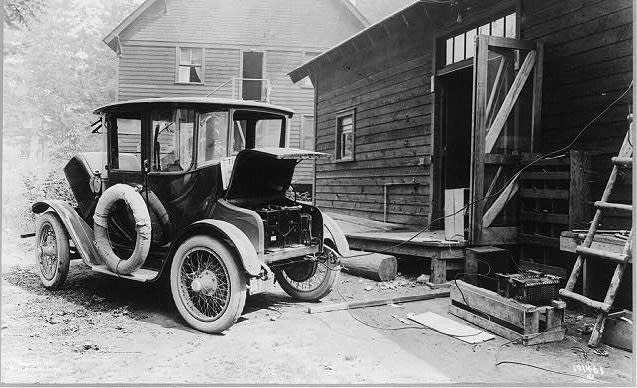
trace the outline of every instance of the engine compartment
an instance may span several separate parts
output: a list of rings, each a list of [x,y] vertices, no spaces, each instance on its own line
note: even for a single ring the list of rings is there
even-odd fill
[[[312,215],[307,212],[303,212],[303,205],[277,205],[269,204],[269,205],[254,209],[263,220],[265,235],[265,241],[266,249],[277,248],[285,248],[294,245],[302,245],[309,246],[318,244],[318,237],[312,235]]]
[[[233,201],[236,206],[252,211],[258,215],[263,226],[264,237],[263,241],[265,253],[282,249],[297,247],[322,247],[323,222],[321,213],[316,207],[286,199],[270,200],[256,201]]]

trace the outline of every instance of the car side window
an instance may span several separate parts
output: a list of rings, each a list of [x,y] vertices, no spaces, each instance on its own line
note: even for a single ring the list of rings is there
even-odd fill
[[[193,110],[180,109],[172,110],[154,110],[151,115],[152,129],[152,170],[158,172],[169,172],[184,171],[188,170],[192,163],[194,128],[194,122],[195,114]]]
[[[116,125],[117,141],[117,148],[118,152],[117,157],[117,169],[127,171],[141,171],[141,119],[125,118],[116,118],[114,124]]]
[[[199,127],[197,163],[198,167],[216,163],[219,163],[221,159],[227,157],[228,133],[228,128],[229,112],[207,112],[199,115]]]

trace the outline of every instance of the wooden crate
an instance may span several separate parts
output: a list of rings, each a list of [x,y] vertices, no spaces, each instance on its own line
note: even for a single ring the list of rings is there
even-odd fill
[[[462,281],[457,281],[451,292],[451,305],[448,312],[487,330],[510,340],[517,340],[525,346],[550,342],[561,341],[565,336],[565,328],[563,324],[565,303],[561,301],[554,301],[551,306],[537,306],[521,303],[511,299],[502,297],[496,293],[470,284]]]

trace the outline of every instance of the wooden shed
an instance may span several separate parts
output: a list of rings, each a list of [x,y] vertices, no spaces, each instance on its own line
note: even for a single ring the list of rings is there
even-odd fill
[[[334,159],[317,162],[315,178],[315,203],[327,211],[397,224],[417,230],[431,224],[434,229],[441,229],[449,208],[468,209],[459,238],[469,245],[504,245],[540,263],[568,267],[571,263],[559,254],[560,232],[587,228],[591,218],[592,201],[600,196],[611,168],[611,156],[616,155],[629,127],[628,116],[632,107],[633,4],[632,0],[461,0],[457,1],[427,0],[415,2],[360,32],[290,72],[293,82],[309,76],[315,86],[316,150],[334,154]],[[630,202],[631,183],[628,176],[622,177],[615,202]],[[604,228],[630,228],[629,217],[606,217]]]

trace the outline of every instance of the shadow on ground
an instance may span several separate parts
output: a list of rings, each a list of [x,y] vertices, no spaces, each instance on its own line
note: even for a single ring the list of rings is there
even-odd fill
[[[97,313],[108,313],[117,315],[125,315],[135,320],[157,324],[166,328],[176,328],[187,331],[195,331],[188,327],[179,314],[174,304],[167,281],[161,280],[155,283],[143,283],[117,278],[94,272],[80,262],[72,262],[68,277],[61,290],[49,290],[43,287],[36,269],[33,265],[27,267],[15,265],[11,266],[7,272],[2,275],[6,281],[29,293],[42,296],[60,298],[77,306],[76,314]],[[281,310],[293,307],[298,307],[302,304],[294,301],[291,297],[281,293],[266,293],[248,297],[240,322],[246,320],[250,315],[268,310],[281,315]]]

